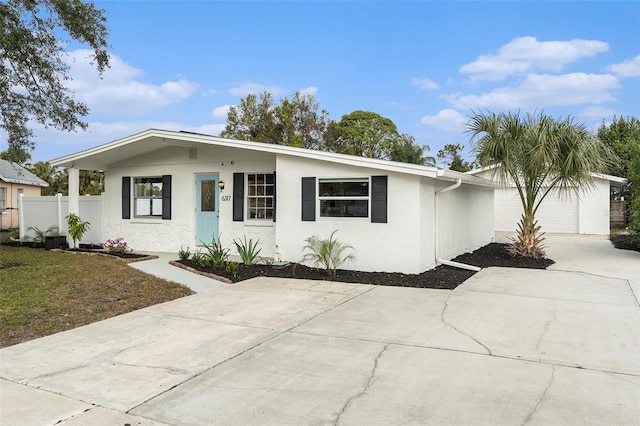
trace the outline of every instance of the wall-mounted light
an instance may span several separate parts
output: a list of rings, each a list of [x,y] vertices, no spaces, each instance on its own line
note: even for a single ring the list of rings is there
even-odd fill
[[[219,180],[218,185],[220,189],[224,189],[225,185],[224,181],[220,181]]]

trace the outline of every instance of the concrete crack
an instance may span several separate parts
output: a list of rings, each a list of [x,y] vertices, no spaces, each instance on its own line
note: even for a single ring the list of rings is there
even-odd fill
[[[481,346],[487,351],[488,355],[492,355],[491,351],[488,347],[478,340],[472,336],[462,331],[456,327],[452,324],[446,321],[445,316],[447,310],[449,306],[448,303],[449,300],[453,294],[452,291],[444,302],[444,305],[440,315],[441,322],[446,325],[453,329],[459,333],[471,339],[475,342]]]
[[[546,323],[542,332],[536,344],[535,349],[536,347],[536,352],[538,355],[538,361],[542,361],[540,346],[545,336],[548,331],[551,324],[552,323],[556,320],[556,313],[553,309],[551,319]]]
[[[535,405],[522,424],[523,426],[527,424],[532,418],[542,403],[546,398],[548,392],[554,380],[555,376],[555,366],[551,364],[551,376],[549,381],[541,396]]]
[[[353,401],[359,398],[365,394],[371,385],[377,370],[379,361],[382,355],[386,350],[391,343],[387,343],[382,349],[377,356],[374,361],[373,368],[365,386],[362,391],[348,399],[343,406],[338,414],[334,423],[335,426],[339,424],[341,416],[345,413]]]

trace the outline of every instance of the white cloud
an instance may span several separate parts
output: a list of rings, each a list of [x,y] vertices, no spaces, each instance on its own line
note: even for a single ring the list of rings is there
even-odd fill
[[[434,81],[428,78],[418,79],[420,78],[412,78],[411,80],[411,84],[415,86],[417,86],[421,89],[426,90],[434,90],[439,88],[438,84]]]
[[[531,36],[516,38],[499,48],[497,54],[480,55],[476,61],[462,66],[459,71],[466,74],[472,74],[471,80],[485,80],[496,81],[501,80],[510,75],[519,75],[536,70],[555,71],[560,71],[568,64],[584,57],[589,57],[606,51],[610,48],[607,43],[596,40],[575,39],[568,41],[554,41],[542,42]]]
[[[591,106],[585,108],[576,115],[585,120],[589,121],[596,120],[600,123],[604,120],[608,120],[612,119],[614,115],[620,115],[615,109],[607,107],[601,106]]]
[[[562,75],[536,74],[528,74],[520,85],[498,88],[480,95],[451,94],[445,97],[454,107],[467,109],[480,108],[521,108],[525,109],[584,104],[598,104],[615,100],[611,91],[620,87],[618,79],[614,75],[604,74],[571,73]]]
[[[242,97],[252,94],[257,95],[265,91],[270,93],[275,96],[281,95],[285,92],[284,89],[278,86],[268,86],[257,83],[248,82],[244,82],[228,90],[229,94]]]
[[[449,131],[464,131],[464,125],[468,120],[466,116],[453,109],[445,109],[440,111],[434,116],[426,116],[422,117],[421,122],[423,124],[435,127],[442,130]]]
[[[303,95],[315,95],[317,92],[319,87],[311,86],[310,87],[299,89],[299,93]]]
[[[623,62],[618,64],[614,64],[607,67],[607,70],[613,72],[617,76],[621,78],[632,77],[640,77],[640,54],[634,58]]]
[[[77,99],[87,104],[92,114],[103,115],[141,115],[187,98],[195,92],[197,85],[185,79],[165,82],[159,85],[139,81],[144,75],[143,71],[131,66],[115,55],[110,56],[110,66],[101,77],[90,63],[90,50],[80,49],[68,53],[66,60],[70,67],[70,75],[74,79],[68,82],[69,89],[73,91]]]
[[[226,119],[228,115],[229,110],[231,106],[231,105],[226,104],[228,105],[225,105],[219,106],[213,109],[212,114],[211,114],[213,118],[220,119]]]

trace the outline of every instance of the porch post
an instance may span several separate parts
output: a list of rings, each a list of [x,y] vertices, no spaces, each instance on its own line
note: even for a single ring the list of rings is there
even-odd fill
[[[68,201],[69,213],[74,213],[79,216],[79,169],[73,167],[68,169],[68,182],[69,196]]]

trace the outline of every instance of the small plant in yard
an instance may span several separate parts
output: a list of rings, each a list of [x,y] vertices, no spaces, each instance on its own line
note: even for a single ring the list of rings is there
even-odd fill
[[[207,269],[210,265],[209,257],[203,253],[198,251],[194,252],[191,258],[191,262],[203,268]]]
[[[234,277],[236,277],[239,269],[239,263],[234,261],[228,261],[226,265],[226,272]]]
[[[329,276],[336,276],[336,271],[345,261],[353,261],[355,257],[354,253],[349,254],[345,254],[345,250],[355,250],[352,246],[334,239],[334,235],[338,230],[334,230],[328,239],[321,239],[317,236],[310,237],[305,240],[306,244],[303,249],[305,251],[310,251],[302,257],[302,262],[311,261],[315,267],[323,266]]]
[[[181,246],[181,248],[178,253],[179,259],[185,261],[183,260],[187,260],[190,258],[191,254],[189,247],[186,248],[186,249]]]
[[[128,253],[133,252],[133,250],[122,237],[119,237],[115,239],[110,239],[105,242],[104,247],[108,252],[115,253]]]
[[[220,242],[220,238],[216,241],[214,237],[211,244],[208,245],[201,241],[204,246],[208,252],[208,257],[210,261],[213,265],[215,269],[220,269],[224,267],[224,264],[227,260],[231,251],[227,248],[224,248]]]
[[[86,221],[82,221],[80,217],[74,213],[70,213],[70,214],[66,216],[68,229],[69,234],[73,240],[74,248],[77,248],[79,242],[84,234],[88,231],[90,227],[90,223]]]
[[[256,249],[259,242],[258,239],[254,244],[251,238],[248,243],[245,235],[242,241],[233,239],[233,242],[239,255],[241,259],[243,264],[247,265],[251,265],[257,262],[259,258],[259,254],[262,249]]]
[[[59,228],[56,226],[51,226],[45,231],[41,230],[35,226],[33,227],[29,227],[27,231],[34,231],[33,243],[37,245],[43,245],[47,236],[57,236],[59,233]]]

